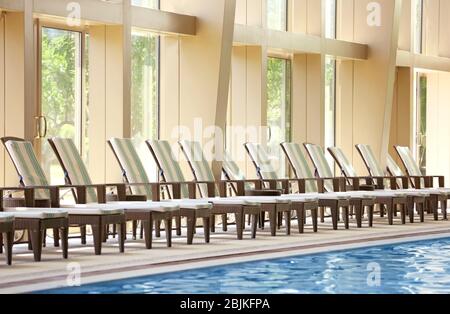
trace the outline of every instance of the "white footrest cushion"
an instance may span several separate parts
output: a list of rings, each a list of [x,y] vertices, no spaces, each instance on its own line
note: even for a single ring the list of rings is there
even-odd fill
[[[293,194],[284,194],[286,195],[282,195],[281,197],[288,200],[292,202],[306,202],[304,203],[311,202],[316,202],[320,199],[317,197],[311,196],[304,194],[306,195],[298,194],[299,195]]]
[[[9,213],[13,214],[15,218],[44,219],[68,218],[68,211],[63,209],[40,208],[12,208],[5,210]]]
[[[108,204],[101,204],[94,203],[90,204],[84,204],[62,205],[62,207],[71,215],[94,215],[98,216],[99,215],[103,216],[106,215],[119,215],[124,213],[124,208],[122,205]]]
[[[248,202],[263,204],[289,204],[291,200],[280,197],[262,196],[247,196],[243,197],[237,197],[237,199],[241,199]]]
[[[210,209],[214,206],[209,202],[200,200],[196,200],[184,199],[182,200],[171,200],[168,202],[164,201],[160,203],[165,204],[172,204],[172,203],[176,204],[179,208],[186,209],[190,209],[194,210],[201,209]]]
[[[207,199],[203,199],[206,200],[214,205],[230,205],[237,206],[235,205],[246,206],[260,206],[259,202],[250,201],[242,199],[234,198],[211,198]]]
[[[2,212],[0,212],[0,223],[8,223],[14,221],[14,214]]]
[[[172,204],[167,202],[154,202],[149,201],[145,202],[113,202],[107,204],[110,205],[120,206],[126,210],[142,211],[145,212],[151,211],[160,212],[166,212],[177,211],[181,208],[176,204]]]

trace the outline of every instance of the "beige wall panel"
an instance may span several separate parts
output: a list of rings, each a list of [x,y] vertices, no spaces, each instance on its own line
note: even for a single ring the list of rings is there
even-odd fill
[[[307,31],[307,0],[292,0],[290,1],[291,5],[291,18],[289,22],[290,26],[290,30],[295,33],[306,33]]]
[[[292,65],[292,137],[292,141],[301,145],[307,141],[307,92],[308,94],[307,85],[307,56],[304,54],[297,54],[293,56]]]
[[[264,0],[247,0],[247,25],[257,26],[261,26],[265,25],[266,16],[265,13],[265,4]]]
[[[411,47],[412,31],[411,27],[412,25],[411,14],[412,10],[411,3],[412,0],[403,0],[403,5],[400,22],[399,41],[399,49],[407,51],[411,51]]]
[[[238,24],[243,24],[243,25],[247,24],[247,0],[236,0],[236,13],[235,22]]]
[[[324,146],[324,96],[323,63],[323,58],[319,55],[307,55],[306,65],[307,67],[307,137],[307,142],[308,142]]]
[[[124,119],[123,96],[123,35],[122,26],[106,26],[106,36],[105,75],[106,79],[105,84],[106,88],[105,101],[105,114],[106,119],[105,128],[105,136],[103,139],[102,145],[105,152],[105,167],[106,167],[104,179],[107,182],[121,182],[122,176],[117,162],[111,150],[107,145],[106,141],[112,137],[124,137]]]
[[[238,164],[240,168],[244,171],[246,170],[248,161],[243,144],[248,140],[246,132],[247,124],[247,51],[248,47],[234,47],[233,50],[232,64],[231,95],[231,102],[229,127],[227,135],[228,145],[227,150]]]
[[[351,163],[352,163],[355,158],[355,151],[353,139],[353,68],[354,70],[353,61],[338,61],[337,66],[336,105],[336,145],[342,149]]]
[[[307,33],[313,35],[321,36],[322,32],[322,18],[321,20],[322,13],[321,9],[322,11],[321,1],[315,0],[307,0]]]
[[[354,26],[353,22],[354,10],[354,0],[338,0],[337,5],[337,17],[338,21],[337,34],[337,38],[341,40],[348,41],[353,41],[354,33]]]
[[[450,1],[446,0],[440,0],[440,13],[439,24],[440,22],[439,31],[439,56],[444,57],[450,58]]]
[[[105,160],[106,152],[104,143],[106,136],[106,123],[105,119],[106,103],[106,79],[105,75],[106,65],[106,60],[105,56],[106,48],[106,31],[105,26],[92,26],[90,29],[90,47],[89,51],[90,69],[90,106],[89,110],[90,116],[90,120],[88,134],[90,140],[89,155],[89,172],[94,182],[102,182],[105,178]]]
[[[424,54],[432,56],[438,56],[439,52],[439,15],[440,0],[424,0],[424,20],[423,24],[424,30],[424,43],[423,50]]]
[[[24,29],[23,14],[10,12],[6,15],[5,44],[5,74],[6,78],[4,87],[5,89],[5,136],[25,137],[24,131],[25,129],[24,120],[25,111],[24,104]],[[17,186],[18,182],[17,174],[9,158],[5,156],[5,185],[10,186]]]
[[[354,107],[353,111],[354,127],[353,132],[355,144],[370,144],[377,156],[381,156],[382,152],[388,149],[390,130],[384,130],[384,125],[390,126],[391,113],[390,108],[392,104],[395,78],[395,61],[397,46],[393,32],[396,28],[394,22],[394,10],[396,1],[388,0],[379,1],[382,11],[380,27],[369,26],[367,22],[367,6],[370,1],[366,0],[355,1],[355,41],[368,43],[371,48],[369,54],[369,60],[365,62],[355,61],[354,76]],[[362,173],[366,170],[360,158],[357,158],[354,163],[358,172]],[[381,144],[386,141],[385,147]]]

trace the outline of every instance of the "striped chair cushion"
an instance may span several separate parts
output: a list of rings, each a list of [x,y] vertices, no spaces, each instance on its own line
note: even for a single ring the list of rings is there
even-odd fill
[[[405,147],[397,146],[396,149],[398,153],[404,164],[409,176],[414,177],[418,177],[423,176],[423,175],[410,150],[409,147]],[[425,180],[421,178],[421,187],[425,187]]]
[[[387,162],[387,168],[388,170],[393,176],[398,177],[403,177],[404,175],[403,171],[402,170],[395,161],[390,155],[388,155]],[[398,187],[403,187],[403,183],[401,179],[396,179]]]
[[[129,183],[149,183],[150,181],[145,171],[145,169],[139,156],[135,148],[131,139],[122,139],[114,138],[109,141],[119,161],[124,172],[124,175]],[[131,189],[132,193],[136,195],[145,195],[150,201],[152,198],[152,192],[150,186],[132,186]]]
[[[7,141],[6,146],[17,169],[19,175],[22,181],[25,186],[48,186],[49,184],[33,150],[33,146],[30,142],[14,141]],[[50,194],[48,190],[37,189],[35,192],[35,199],[50,199]]]
[[[309,153],[312,161],[316,169],[317,173],[320,178],[331,178],[335,177],[326,159],[325,153],[321,147],[317,145],[311,144],[304,144]],[[334,191],[333,184],[328,180],[324,183],[326,191],[330,192]]]
[[[384,177],[385,173],[383,169],[379,163],[378,162],[372,149],[369,145],[358,144],[357,146],[365,162],[369,172],[371,176],[376,177]]]
[[[235,181],[239,181],[246,180],[245,176],[235,161],[233,160],[228,152],[224,152],[224,158],[222,166],[223,170],[223,171],[227,177],[231,180]],[[245,183],[245,189],[248,190],[252,189],[252,188],[251,184],[247,183]]]
[[[85,165],[74,143],[71,139],[61,138],[53,138],[53,142],[63,164],[66,171],[65,175],[73,185],[91,185],[92,183]],[[94,203],[98,201],[96,191],[94,188],[87,188],[86,191],[87,203]]]
[[[211,168],[203,153],[200,143],[195,141],[185,141],[187,140],[179,142],[187,159],[191,166],[194,176],[197,181],[216,182]],[[202,197],[209,197],[208,192],[206,184],[199,184],[199,187]],[[218,194],[216,190],[215,192],[216,196]]]
[[[264,180],[279,180],[280,178],[274,168],[272,167],[269,156],[266,150],[262,145],[254,143],[245,144],[248,153],[250,157],[255,164],[257,168],[257,173],[260,178]]]
[[[171,146],[168,141],[158,140],[150,140],[146,142],[148,143],[152,149],[154,157],[157,159],[156,162],[160,167],[160,173],[163,179],[167,182],[186,182],[185,178],[181,169],[173,154]],[[188,189],[186,185],[181,185],[181,198],[188,198],[189,196]]]
[[[330,148],[329,149],[333,154],[336,158],[338,163],[341,165],[342,169],[341,169],[344,175],[349,178],[356,178],[357,174],[355,170],[352,165],[347,158],[342,149],[336,147]]]
[[[293,169],[295,174],[298,179],[310,179],[315,178],[306,160],[304,155],[301,150],[301,146],[296,143],[284,143],[280,145],[283,147],[283,148]],[[318,191],[317,184],[312,181],[306,181],[306,193],[314,193]]]

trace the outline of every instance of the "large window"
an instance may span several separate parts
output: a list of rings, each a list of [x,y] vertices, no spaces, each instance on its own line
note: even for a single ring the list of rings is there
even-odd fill
[[[336,17],[337,12],[336,7],[336,0],[325,0],[325,37],[328,38],[335,39],[336,37],[337,21]]]
[[[428,105],[427,98],[427,76],[425,73],[417,72],[416,77],[416,127],[415,125],[416,133],[416,156],[421,170],[424,176],[426,174],[427,164],[427,109]]]
[[[325,147],[334,147],[336,144],[336,61],[332,58],[327,56],[325,60]],[[327,155],[328,160],[331,167],[334,168],[334,162],[331,156]]]
[[[140,154],[147,160],[153,160],[151,156],[147,156],[148,150],[145,145],[145,140],[158,138],[159,98],[159,86],[158,82],[159,74],[159,41],[158,36],[147,32],[137,31],[133,31],[132,36],[132,90],[131,95],[132,99],[131,106],[131,135],[138,142]],[[156,174],[156,166],[147,162],[145,164],[147,172],[151,176]]]
[[[39,140],[36,144],[46,173],[50,175],[51,184],[64,184],[64,175],[55,156],[50,147],[45,139],[57,136],[72,139],[85,157],[87,149],[86,145],[85,128],[87,117],[85,109],[87,88],[87,72],[82,62],[87,62],[86,53],[83,53],[86,46],[84,33],[75,31],[43,27],[41,28],[40,71],[41,81],[39,114],[38,121],[39,128],[38,135]]]
[[[420,54],[423,52],[423,7],[424,5],[423,0],[412,0],[415,5],[414,31],[414,52]]]
[[[275,58],[268,58],[267,86],[268,98],[267,117],[267,121],[269,133],[268,149],[273,160],[272,164],[276,167],[280,175],[284,177],[286,174],[286,163],[284,155],[280,148],[280,143],[291,140],[291,60]]]
[[[287,0],[267,0],[267,27],[270,29],[285,31],[287,30]]]

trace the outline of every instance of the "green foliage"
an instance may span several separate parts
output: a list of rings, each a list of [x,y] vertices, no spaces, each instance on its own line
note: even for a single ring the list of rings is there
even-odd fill
[[[132,40],[132,88],[131,95],[132,99],[131,114],[131,127],[133,136],[142,137],[146,139],[157,137],[158,123],[158,112],[157,108],[158,98],[158,38],[154,35],[133,35]]]

